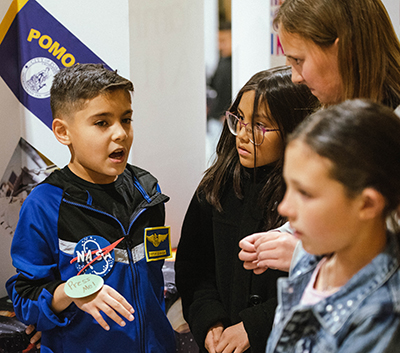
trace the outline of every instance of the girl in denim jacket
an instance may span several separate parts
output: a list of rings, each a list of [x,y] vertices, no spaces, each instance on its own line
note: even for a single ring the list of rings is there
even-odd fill
[[[288,278],[279,278],[278,283],[278,307],[276,311],[274,326],[267,344],[267,353],[278,352],[353,352],[390,352],[387,348],[400,324],[400,288],[398,223],[393,222],[388,230],[388,219],[393,217],[400,204],[400,120],[390,109],[379,104],[364,100],[353,100],[315,113],[295,130],[286,149],[283,173],[287,188],[284,198],[278,208],[279,212],[289,220],[295,236],[300,239],[305,251]]]

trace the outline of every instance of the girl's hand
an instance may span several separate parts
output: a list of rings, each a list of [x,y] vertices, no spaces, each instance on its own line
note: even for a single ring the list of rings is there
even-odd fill
[[[289,271],[293,253],[298,241],[292,234],[278,231],[268,231],[270,232],[258,233],[250,235],[242,239],[239,243],[239,245],[242,249],[239,254],[239,259],[245,262],[243,265],[245,269],[252,270],[256,274],[261,274],[268,268],[281,270],[282,271]]]
[[[205,341],[205,347],[209,353],[217,353],[216,348],[217,345],[219,341],[223,331],[223,324],[219,323],[214,326],[210,328],[207,334]]]
[[[270,231],[265,233],[260,233],[261,235],[256,241],[254,245],[257,253],[257,265],[259,269],[264,269],[270,268],[288,272],[289,270],[294,250],[299,240],[289,233],[284,233],[277,231]],[[256,270],[253,271],[257,274]]]
[[[243,265],[245,269],[250,270],[258,270],[258,259],[257,250],[255,246],[256,241],[261,237],[263,233],[256,233],[243,238],[239,243],[239,245],[242,250],[239,253],[239,259],[245,262]],[[265,268],[260,273],[264,272],[267,269]]]
[[[78,308],[90,314],[105,330],[109,330],[110,328],[100,313],[100,310],[122,327],[126,325],[124,320],[116,313],[118,313],[123,317],[130,321],[134,320],[133,314],[135,309],[126,301],[126,299],[115,290],[107,285],[104,285],[99,291],[87,297],[73,299]]]
[[[244,327],[243,322],[240,323],[229,327],[224,330],[218,344],[216,348],[216,353],[241,353],[248,349],[250,345],[247,333]]]

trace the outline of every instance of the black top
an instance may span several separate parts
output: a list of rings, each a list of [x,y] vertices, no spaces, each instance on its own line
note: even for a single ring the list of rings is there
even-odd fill
[[[251,175],[245,180],[243,188],[244,200],[237,199],[232,187],[232,180],[229,181],[221,200],[224,211],[220,213],[206,201],[204,195],[200,195],[200,200],[195,194],[187,211],[184,221],[176,258],[176,284],[182,298],[183,313],[202,352],[206,352],[203,344],[209,328],[221,321],[225,328],[243,321],[251,346],[251,352],[265,352],[266,341],[272,326],[277,300],[276,279],[287,273],[269,269],[259,276],[243,268],[243,263],[238,257],[240,240],[246,236],[263,230],[263,211],[257,205],[257,198],[266,181],[266,174],[271,170],[258,167],[256,184]]]
[[[128,228],[130,221],[130,217],[134,210],[135,206],[141,202],[142,198],[140,194],[136,192],[133,184],[131,178],[127,178],[126,173],[121,174],[114,182],[107,184],[97,184],[86,181],[76,175],[67,167],[63,168],[65,174],[73,183],[77,183],[87,190],[93,199],[94,205],[97,207],[119,219],[126,229]]]

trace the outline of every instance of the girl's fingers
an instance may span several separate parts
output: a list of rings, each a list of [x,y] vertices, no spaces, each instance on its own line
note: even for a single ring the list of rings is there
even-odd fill
[[[246,261],[243,263],[243,267],[247,270],[253,270],[258,268],[258,261]]]
[[[263,233],[254,233],[254,234],[247,236],[244,238],[239,242],[239,246],[244,250],[249,251],[251,252],[255,250],[254,245],[257,240],[261,237]]]
[[[240,260],[245,261],[249,261],[251,262],[257,260],[257,253],[255,252],[249,252],[242,250],[241,250],[238,255]]]

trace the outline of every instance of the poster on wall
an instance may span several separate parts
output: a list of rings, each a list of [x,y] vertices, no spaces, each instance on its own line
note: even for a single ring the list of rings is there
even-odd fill
[[[3,175],[0,181],[0,228],[6,236],[13,236],[18,220],[21,206],[23,202],[35,186],[42,181],[53,171],[58,168],[52,162],[34,148],[21,137],[18,143]]]
[[[279,66],[281,65],[285,65],[286,59],[284,55],[283,49],[280,42],[278,34],[273,27],[273,20],[279,8],[285,0],[271,0],[271,36],[271,67]]]
[[[62,68],[71,66],[77,63],[102,63],[105,67],[109,68],[104,62],[35,0],[14,0],[11,4],[0,25],[0,76],[21,103],[46,125],[51,129],[52,119],[50,107],[50,89],[54,75]]]

